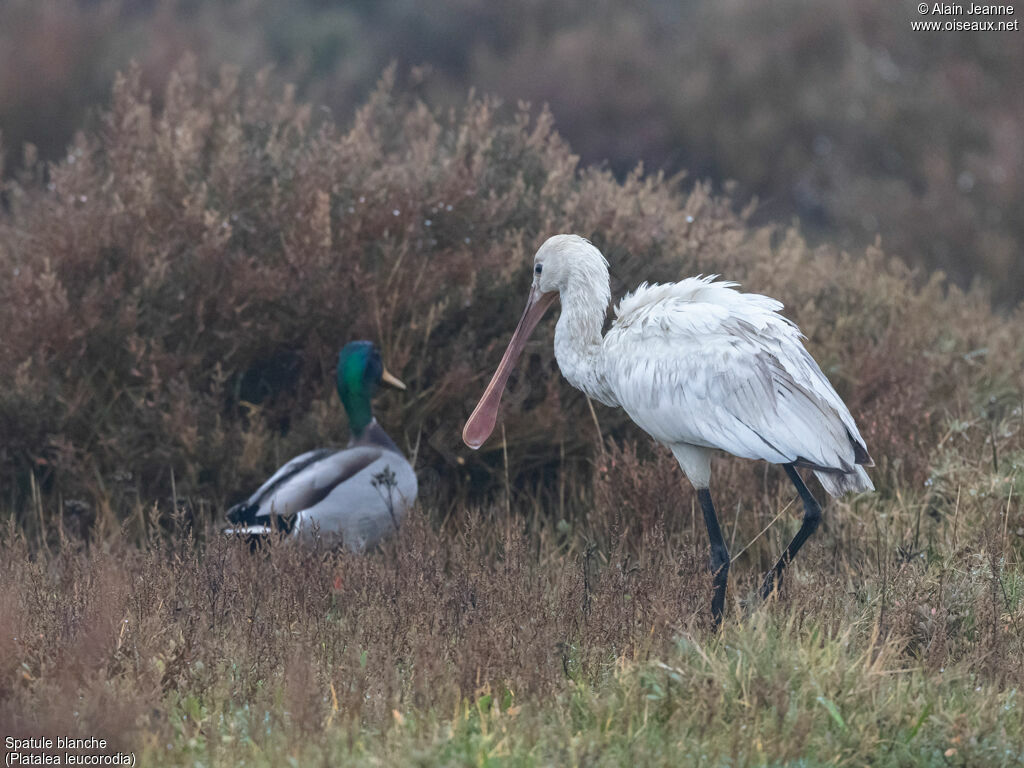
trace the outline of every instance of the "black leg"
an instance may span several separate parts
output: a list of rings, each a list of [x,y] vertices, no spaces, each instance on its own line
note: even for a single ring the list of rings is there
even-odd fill
[[[795,556],[805,542],[818,527],[821,517],[821,508],[802,480],[792,463],[783,466],[796,489],[804,505],[804,514],[800,528],[775,566],[766,576],[761,591],[762,598],[766,599],[781,585],[783,572],[786,567]]]
[[[698,498],[702,509],[710,543],[710,569],[712,573],[714,588],[712,602],[712,613],[714,624],[716,628],[720,626],[724,610],[724,604],[730,561],[730,556],[720,528],[709,490],[705,488],[698,490]]]

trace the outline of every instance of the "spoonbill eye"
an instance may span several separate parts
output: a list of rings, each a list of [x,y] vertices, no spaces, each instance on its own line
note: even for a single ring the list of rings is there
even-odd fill
[[[540,275],[542,272],[542,264],[536,264],[535,266],[535,270],[534,270],[536,275]]]

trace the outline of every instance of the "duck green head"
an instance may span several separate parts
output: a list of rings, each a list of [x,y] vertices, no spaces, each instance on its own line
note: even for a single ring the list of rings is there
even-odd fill
[[[398,379],[387,371],[382,362],[380,354],[375,345],[368,341],[353,341],[342,348],[339,358],[336,381],[338,394],[348,415],[353,436],[358,438],[373,419],[371,401],[382,383],[404,390],[406,386]]]

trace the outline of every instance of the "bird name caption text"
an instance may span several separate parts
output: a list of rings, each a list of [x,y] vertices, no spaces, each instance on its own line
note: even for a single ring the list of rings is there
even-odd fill
[[[135,752],[111,751],[107,740],[93,737],[87,738],[58,737],[54,738],[42,737],[18,738],[7,736],[3,742],[6,750],[5,765],[11,766],[134,766],[136,762]]]
[[[1013,5],[993,5],[972,3],[964,5],[920,2],[917,6],[918,15],[932,17],[910,21],[911,31],[1019,31],[1019,19],[1015,18],[1015,9]]]

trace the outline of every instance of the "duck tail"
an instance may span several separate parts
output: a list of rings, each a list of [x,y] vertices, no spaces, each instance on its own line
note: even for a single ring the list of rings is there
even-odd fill
[[[251,525],[256,523],[256,514],[260,505],[250,503],[246,501],[237,504],[233,506],[227,511],[226,516],[228,521],[237,525]]]
[[[244,525],[222,529],[222,533],[227,536],[268,536],[273,533],[273,529],[268,525],[252,524],[254,525]]]
[[[255,553],[261,551],[265,545],[270,544],[274,537],[274,530],[270,525],[253,524],[251,525],[239,525],[222,529],[222,534],[231,539],[244,541],[250,552]]]

